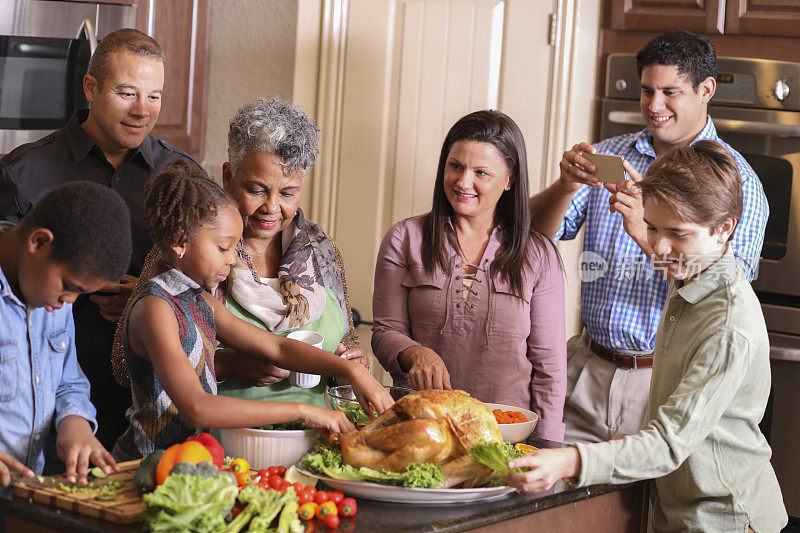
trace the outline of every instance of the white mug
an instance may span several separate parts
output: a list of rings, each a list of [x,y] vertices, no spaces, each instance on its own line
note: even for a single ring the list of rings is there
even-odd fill
[[[288,338],[309,344],[317,348],[322,348],[324,339],[323,335],[317,332],[305,330],[290,332],[287,336]],[[302,388],[312,388],[319,384],[321,377],[320,375],[303,373],[293,371],[290,375],[290,381],[292,385]]]

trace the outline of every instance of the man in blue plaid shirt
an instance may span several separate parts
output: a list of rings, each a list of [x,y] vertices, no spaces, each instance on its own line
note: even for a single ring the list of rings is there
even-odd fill
[[[668,286],[661,273],[654,271],[648,258],[653,252],[647,243],[641,200],[634,186],[656,157],[672,149],[702,140],[713,140],[729,150],[738,164],[744,193],[744,212],[731,244],[735,255],[752,280],[759,259],[769,210],[760,180],[742,156],[719,138],[707,108],[716,88],[716,53],[711,41],[683,30],[665,34],[648,43],[637,56],[642,88],[640,101],[645,130],[604,140],[593,146],[582,142],[564,153],[558,180],[531,200],[534,227],[552,239],[574,239],[582,226],[586,226],[581,259],[581,317],[585,331],[568,342],[568,380],[564,420],[566,424],[565,442],[600,442],[620,433],[637,433],[643,421],[648,398],[654,342]],[[585,152],[620,155],[631,181],[604,187],[591,173],[597,168],[581,154]]]

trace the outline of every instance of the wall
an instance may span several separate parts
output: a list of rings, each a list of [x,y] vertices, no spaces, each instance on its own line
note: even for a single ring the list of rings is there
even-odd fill
[[[229,120],[238,108],[259,96],[269,97],[277,95],[288,99],[292,99],[295,58],[295,37],[297,26],[297,3],[284,0],[212,0],[209,74],[206,105],[206,129],[203,165],[215,179],[221,180],[221,166],[227,159],[227,136]]]

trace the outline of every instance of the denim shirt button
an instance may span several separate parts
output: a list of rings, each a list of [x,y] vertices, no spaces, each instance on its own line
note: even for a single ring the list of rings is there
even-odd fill
[[[39,376],[36,376],[35,378],[35,382],[38,384],[40,380]]]
[[[34,440],[38,442],[39,441],[41,436],[40,434],[36,434],[34,437]]]

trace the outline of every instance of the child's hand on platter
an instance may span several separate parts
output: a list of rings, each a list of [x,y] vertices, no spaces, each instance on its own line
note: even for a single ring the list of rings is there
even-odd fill
[[[512,472],[503,479],[508,485],[516,488],[522,492],[540,492],[548,489],[554,485],[559,479],[575,477],[580,474],[581,460],[577,448],[570,447],[566,448],[540,450],[527,454],[522,457],[509,461],[508,466],[512,468],[527,468],[531,469],[523,472]]]

